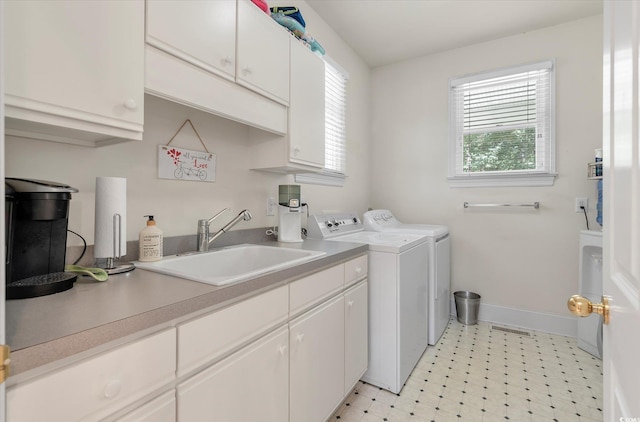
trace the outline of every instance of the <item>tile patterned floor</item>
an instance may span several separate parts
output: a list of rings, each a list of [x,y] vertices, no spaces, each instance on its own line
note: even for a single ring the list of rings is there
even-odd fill
[[[530,337],[492,329],[491,324],[483,323],[467,327],[452,318],[447,329],[436,346],[429,346],[406,383],[401,393],[397,395],[368,384],[360,382],[329,421],[367,422],[396,421],[408,422],[451,421],[459,422],[526,421],[590,422],[602,421],[602,361],[577,348],[576,339],[532,331]]]

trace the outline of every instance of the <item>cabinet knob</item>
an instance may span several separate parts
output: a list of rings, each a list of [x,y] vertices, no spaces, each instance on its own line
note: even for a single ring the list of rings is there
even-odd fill
[[[242,69],[243,76],[244,75],[246,76],[252,74],[252,69],[250,67],[246,66]]]
[[[287,349],[287,346],[285,345],[281,345],[278,349],[279,353],[283,356],[284,356]]]
[[[302,343],[304,339],[304,334],[299,334],[296,336],[296,340],[300,343]]]
[[[230,56],[226,56],[220,60],[222,66],[226,66],[231,64],[232,63],[231,58]]]
[[[294,148],[293,151],[293,155],[295,156],[299,155],[300,151],[300,149],[298,148]]]
[[[113,380],[106,384],[106,385],[104,389],[104,395],[105,397],[110,399],[115,397],[119,394],[121,390],[122,384],[120,380]]]
[[[355,271],[357,275],[358,274],[361,274],[362,272],[362,268],[360,267],[356,267]]]
[[[128,110],[129,110],[133,111],[137,109],[137,104],[135,100],[130,98],[131,99],[127,99],[124,103],[124,107]]]
[[[354,302],[353,300],[349,300],[348,302],[348,306],[351,307],[353,306]]]

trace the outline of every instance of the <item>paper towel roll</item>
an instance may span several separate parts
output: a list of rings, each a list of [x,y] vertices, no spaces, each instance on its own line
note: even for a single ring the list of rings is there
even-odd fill
[[[95,233],[94,258],[115,258],[126,255],[126,178],[110,177],[96,177],[96,184],[95,211]],[[117,233],[115,239],[116,243],[114,249],[114,215],[120,214],[121,228],[121,232],[116,228]]]

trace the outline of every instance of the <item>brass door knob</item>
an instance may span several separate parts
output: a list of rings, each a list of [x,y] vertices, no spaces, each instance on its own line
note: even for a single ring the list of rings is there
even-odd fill
[[[594,312],[602,316],[604,324],[609,324],[609,301],[607,297],[602,296],[602,303],[593,303],[588,299],[579,295],[574,295],[568,300],[567,305],[571,313],[577,316],[584,317],[588,316],[593,312]]]

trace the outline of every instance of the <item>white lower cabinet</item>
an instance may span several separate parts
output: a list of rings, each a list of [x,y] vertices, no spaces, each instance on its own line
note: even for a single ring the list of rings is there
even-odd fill
[[[344,397],[344,298],[342,295],[308,312],[290,323],[290,421],[320,422],[326,420]]]
[[[365,280],[345,292],[345,388],[345,392],[349,392],[363,375],[367,369],[368,363],[368,282]]]
[[[292,422],[321,422],[327,420],[367,369],[368,356],[366,256],[362,256],[294,281],[286,285],[179,325],[177,408],[177,421],[182,422],[209,420],[229,422],[261,421]]]
[[[181,323],[176,326],[68,365],[60,369],[15,385],[7,389],[7,420],[12,422],[57,421],[184,422],[216,421],[229,422],[322,422],[330,417],[367,368],[367,304],[366,255],[344,262],[260,294]]]
[[[179,385],[177,391],[178,408],[177,419],[180,422],[205,421],[244,422],[248,421],[277,422],[288,421],[289,366],[288,331],[285,326],[257,341]]]

